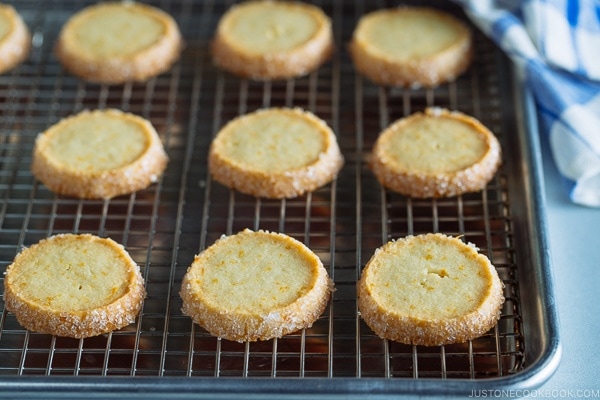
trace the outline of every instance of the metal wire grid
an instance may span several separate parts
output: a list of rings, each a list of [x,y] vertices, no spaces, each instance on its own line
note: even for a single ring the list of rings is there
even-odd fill
[[[390,5],[332,2],[319,3],[333,19],[338,51],[331,62],[307,77],[281,82],[253,82],[236,78],[213,68],[207,48],[217,19],[230,4],[177,1],[156,4],[176,17],[188,44],[180,62],[169,72],[145,84],[110,86],[87,84],[63,72],[51,52],[59,27],[81,3],[61,2],[45,13],[37,9],[37,3],[19,3],[35,37],[32,55],[26,63],[0,80],[0,271],[4,271],[19,250],[50,235],[65,232],[87,232],[110,237],[123,244],[142,268],[148,294],[137,323],[109,334],[81,340],[54,337],[25,331],[0,300],[0,375],[84,375],[248,377],[300,377],[481,378],[519,373],[525,353],[516,274],[518,254],[513,243],[509,195],[503,170],[482,192],[441,200],[415,200],[381,189],[366,166],[365,158],[380,130],[397,118],[433,105],[461,110],[480,119],[503,140],[510,126],[503,114],[495,48],[482,35],[476,35],[477,56],[470,71],[453,83],[434,90],[381,89],[355,74],[344,47],[359,16],[373,8]],[[491,258],[505,284],[506,301],[499,325],[483,337],[467,343],[437,347],[409,346],[377,338],[361,320],[356,306],[355,285],[362,269],[377,247],[393,238],[430,231],[462,236]],[[237,343],[212,337],[180,313],[179,285],[192,257],[222,235],[234,233],[245,228],[281,231],[304,242],[321,257],[337,287],[327,311],[310,329],[265,342]],[[35,135],[54,122],[81,109],[115,107],[145,116],[157,127],[171,160],[165,175],[156,185],[134,194],[104,201],[82,200],[57,197],[32,178],[29,168]],[[241,114],[269,106],[298,106],[312,111],[329,123],[337,134],[346,163],[337,180],[323,188],[296,199],[272,201],[239,194],[211,181],[205,161],[211,138],[225,122]]]

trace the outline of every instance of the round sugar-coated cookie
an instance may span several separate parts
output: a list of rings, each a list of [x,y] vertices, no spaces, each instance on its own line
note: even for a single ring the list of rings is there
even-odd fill
[[[498,323],[504,298],[502,283],[494,267],[486,256],[478,252],[477,248],[458,239],[438,233],[410,236],[389,242],[377,250],[367,264],[357,285],[358,305],[363,320],[380,337],[407,344],[432,346],[464,342],[481,336]]]
[[[330,182],[336,177],[344,162],[334,133],[325,122],[312,113],[296,108],[271,108],[264,109],[235,118],[223,127],[214,138],[209,151],[209,169],[213,178],[224,185],[250,195],[267,198],[292,198],[314,190]]]
[[[308,74],[329,59],[334,48],[333,37],[330,18],[317,6],[295,1],[256,0],[240,3],[232,7],[224,14],[219,22],[212,44],[212,55],[216,65],[239,76],[260,80],[286,79]]]
[[[108,84],[120,84],[129,81],[145,81],[167,71],[179,59],[183,41],[177,24],[171,16],[158,8],[133,1],[114,1],[100,3],[86,7],[69,18],[60,32],[55,50],[57,57],[67,71],[87,81]]]
[[[131,193],[145,188],[157,181],[166,168],[168,159],[159,136],[149,121],[136,115],[113,109],[85,111],[63,119],[38,136],[35,143],[31,168],[33,175],[51,190],[58,194],[81,198],[94,198],[103,199]]]
[[[472,55],[472,34],[466,24],[448,13],[431,8],[402,6],[396,8],[376,10],[363,16],[359,21],[354,31],[349,48],[355,68],[374,82],[381,85],[418,88],[419,87],[433,87],[454,80],[470,66]]]
[[[131,324],[139,314],[146,293],[138,265],[131,258],[123,246],[110,239],[87,234],[59,234],[43,240],[20,252],[6,271],[4,279],[4,298],[6,309],[14,313],[19,323],[30,331],[66,337],[82,338],[104,334]]]
[[[495,175],[501,163],[501,146],[494,134],[476,119],[462,113],[439,108],[427,108],[424,113],[418,112],[394,122],[380,134],[374,145],[369,157],[369,166],[380,183],[389,189],[414,198],[435,198],[456,196],[464,193],[482,190]]]
[[[285,234],[263,231],[252,231],[247,229],[234,235],[224,236],[196,257],[183,278],[180,294],[183,301],[183,312],[213,335],[234,341],[252,341],[276,338],[311,326],[323,312],[329,301],[333,285],[320,259],[305,245]]]
[[[0,4],[0,73],[4,73],[20,64],[28,57],[31,47],[31,33],[18,12],[11,5]]]

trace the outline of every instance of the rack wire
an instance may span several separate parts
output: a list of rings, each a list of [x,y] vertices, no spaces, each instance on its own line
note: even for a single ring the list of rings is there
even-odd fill
[[[64,72],[52,51],[60,27],[71,14],[91,1],[53,1],[43,9],[33,0],[15,4],[33,32],[33,52],[24,64],[0,78],[0,271],[4,271],[21,249],[53,234],[70,232],[98,234],[121,242],[141,268],[148,294],[136,323],[110,334],[78,340],[25,331],[0,300],[0,375],[211,377],[282,377],[431,379],[480,379],[520,373],[526,353],[518,282],[519,251],[514,242],[511,200],[504,167],[483,191],[447,199],[422,200],[412,199],[381,189],[364,161],[379,132],[394,120],[429,106],[447,107],[475,116],[491,129],[504,145],[512,127],[502,103],[497,50],[482,34],[475,32],[476,56],[469,71],[454,82],[435,89],[399,89],[378,87],[355,73],[345,47],[358,18],[366,12],[393,4],[327,1],[317,2],[332,19],[338,50],[331,61],[309,76],[285,81],[257,82],[240,79],[214,68],[207,48],[218,19],[231,3],[180,1],[152,2],[176,17],[187,43],[181,59],[170,71],[146,83],[109,86],[86,83]],[[361,321],[356,304],[356,280],[375,249],[392,239],[430,231],[462,236],[479,247],[492,261],[504,283],[506,300],[498,326],[480,338],[461,344],[431,347],[404,345],[379,338]],[[305,243],[321,258],[337,288],[327,309],[311,328],[273,340],[250,343],[236,343],[211,336],[180,312],[179,284],[194,256],[221,236],[246,228],[283,232]],[[211,139],[223,124],[237,116],[263,107],[300,106],[322,117],[336,132],[346,163],[335,182],[297,199],[277,200],[258,199],[229,190],[210,179],[206,161]],[[143,116],[154,124],[171,159],[163,179],[146,190],[109,200],[81,200],[57,196],[33,178],[29,170],[35,136],[57,121],[82,109],[117,108]],[[441,7],[451,7],[445,2],[436,3]],[[448,9],[463,18],[458,9]]]

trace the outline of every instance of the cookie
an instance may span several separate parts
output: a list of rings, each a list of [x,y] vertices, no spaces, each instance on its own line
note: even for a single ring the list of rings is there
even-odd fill
[[[12,69],[23,62],[28,57],[31,47],[31,35],[29,30],[23,21],[21,17],[13,7],[9,5],[0,4],[0,74]]]
[[[466,24],[447,13],[430,8],[416,7],[398,7],[398,8],[378,10],[365,15],[360,19],[353,33],[349,48],[356,69],[377,84],[404,87],[434,87],[453,80],[467,69],[470,64],[472,56],[472,34]]]
[[[369,158],[369,166],[380,183],[389,189],[414,198],[434,198],[455,196],[460,194],[482,190],[494,176],[501,162],[501,147],[494,134],[476,119],[462,113],[439,108],[427,108],[424,113],[415,113],[408,117],[397,120],[381,133],[374,145]]]
[[[118,84],[130,81],[145,81],[166,71],[179,59],[183,43],[178,26],[170,15],[157,8],[132,1],[102,2],[85,8],[71,17],[61,29],[55,49],[56,56],[67,71],[87,81],[109,84]]]
[[[237,342],[274,339],[309,327],[317,320],[327,306],[333,285],[319,258],[302,243],[284,234],[264,231],[252,231],[247,229],[234,235],[224,236],[196,257],[183,278],[180,294],[183,301],[182,312],[213,335]]]
[[[60,234],[43,240],[19,253],[6,271],[4,279],[4,299],[6,309],[14,313],[19,323],[30,331],[66,337],[81,338],[99,335],[121,328],[134,322],[142,307],[145,291],[139,268],[123,247],[110,239],[87,234]]]
[[[145,188],[158,180],[166,167],[168,159],[160,139],[150,122],[138,116],[112,109],[105,110],[84,111],[59,121],[37,137],[34,148],[31,170],[34,176],[51,190],[58,194],[80,198],[105,199],[134,192]]]
[[[375,252],[363,271],[357,286],[358,304],[361,316],[369,327],[380,337],[407,344],[433,346],[464,342],[481,336],[497,324],[504,299],[502,281],[487,257],[479,253],[474,245],[466,244],[459,239],[438,233],[412,236],[389,242]]]
[[[232,7],[224,14],[219,22],[212,44],[213,60],[217,66],[237,75],[258,80],[270,80],[291,78],[308,74],[329,59],[334,48],[331,22],[328,16],[318,7],[300,2],[290,2],[266,0],[243,2]]]
[[[212,142],[209,151],[209,169],[213,178],[224,185],[250,195],[268,198],[292,198],[314,190],[330,182],[336,177],[344,162],[335,135],[325,122],[313,114],[297,108],[269,108],[244,115],[231,121],[220,130]]]

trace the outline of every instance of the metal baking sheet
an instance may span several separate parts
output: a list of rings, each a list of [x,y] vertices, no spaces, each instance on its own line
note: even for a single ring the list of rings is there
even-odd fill
[[[70,232],[98,234],[122,243],[141,267],[148,293],[137,323],[110,334],[79,340],[24,331],[0,299],[0,392],[13,396],[100,397],[126,395],[134,397],[304,397],[311,394],[327,397],[422,395],[468,395],[477,390],[531,389],[539,386],[554,372],[561,355],[546,234],[542,180],[534,112],[531,101],[497,48],[479,32],[475,33],[475,57],[471,68],[455,82],[432,89],[379,88],[356,73],[345,48],[358,18],[369,10],[401,4],[396,2],[316,1],[332,19],[337,48],[332,60],[307,77],[277,82],[257,82],[240,79],[213,67],[208,47],[218,19],[232,2],[179,0],[150,2],[173,15],[185,36],[186,48],[174,69],[144,84],[100,85],[83,82],[62,70],[52,50],[62,23],[90,1],[13,2],[33,32],[33,49],[26,63],[0,77],[0,272],[4,271],[21,249],[53,234]],[[355,282],[375,249],[392,238],[428,232],[462,235],[491,259],[505,284],[506,300],[498,326],[483,336],[467,343],[435,347],[408,346],[377,338],[361,320],[356,307]],[[320,256],[337,287],[329,307],[312,328],[272,341],[238,344],[211,336],[180,312],[179,285],[192,257],[224,234],[231,234],[246,228],[283,232],[304,242]],[[223,124],[241,114],[272,105],[301,107],[316,113],[336,131],[346,163],[335,182],[300,198],[274,201],[242,195],[211,181],[206,165],[209,142]],[[158,130],[171,160],[163,178],[147,190],[105,201],[72,199],[55,195],[32,177],[29,168],[35,136],[57,121],[82,109],[115,107],[148,118]],[[484,191],[447,199],[415,200],[381,189],[364,162],[379,132],[394,120],[429,106],[447,107],[475,116],[496,133],[502,143],[504,164]],[[467,19],[450,2],[435,1],[427,3]]]

